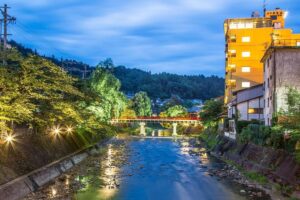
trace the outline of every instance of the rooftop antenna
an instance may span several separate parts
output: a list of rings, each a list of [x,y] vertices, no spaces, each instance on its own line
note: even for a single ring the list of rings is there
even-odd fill
[[[266,12],[267,8],[266,10],[267,3],[267,0],[264,0],[263,3],[263,9],[264,17],[265,17]]]

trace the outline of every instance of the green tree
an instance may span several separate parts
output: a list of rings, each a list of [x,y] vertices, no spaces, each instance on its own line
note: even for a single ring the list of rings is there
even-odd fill
[[[160,116],[165,117],[186,117],[188,114],[188,112],[186,108],[180,105],[175,105],[177,106],[173,106],[169,108],[164,112],[160,113]]]
[[[219,117],[222,113],[224,110],[223,102],[222,100],[210,99],[212,100],[207,100],[204,104],[201,111],[199,115],[200,115],[201,120],[206,124],[215,123],[217,122]]]
[[[293,88],[289,87],[291,88],[288,88],[288,92],[286,93],[287,109],[281,109],[279,113],[277,115],[278,120],[278,124],[282,126],[287,129],[296,129],[300,131],[300,93],[297,89]]]
[[[87,107],[87,110],[94,113],[97,119],[103,122],[106,122],[112,118],[116,118],[120,116],[126,105],[126,99],[122,92],[120,92],[120,85],[121,87],[120,81],[116,78],[106,69],[98,66],[93,72],[90,79],[90,90],[94,97],[90,103]]]
[[[80,122],[80,115],[76,108],[76,106],[73,102],[80,98],[82,94],[74,85],[75,80],[63,70],[51,62],[36,55],[31,55],[24,57],[13,48],[8,54],[8,65],[4,67],[1,67],[0,84],[1,97],[0,98],[0,111],[1,129],[8,129],[11,122],[31,124],[36,127],[44,127],[52,124],[63,123],[67,121],[70,123]]]
[[[135,112],[137,116],[151,116],[152,112],[151,105],[151,101],[146,92],[139,92],[137,93],[136,93],[132,100],[132,107]]]

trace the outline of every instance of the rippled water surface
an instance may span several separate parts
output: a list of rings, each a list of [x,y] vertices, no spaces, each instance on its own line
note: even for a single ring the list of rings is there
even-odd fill
[[[199,147],[195,147],[196,141],[192,146],[190,139],[178,139],[178,140],[163,138],[147,139],[135,138],[114,140],[101,150],[99,155],[91,157],[73,169],[66,175],[60,178],[43,190],[29,197],[28,199],[67,199],[90,200],[113,199],[136,200],[174,200],[205,199],[209,200],[244,199],[240,195],[231,188],[215,178],[208,175],[207,171],[207,167],[222,167],[222,164],[208,157],[203,148]]]

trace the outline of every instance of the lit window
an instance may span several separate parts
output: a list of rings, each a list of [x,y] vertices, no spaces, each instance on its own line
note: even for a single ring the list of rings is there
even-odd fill
[[[230,42],[236,42],[236,36],[235,35],[231,35],[230,38]]]
[[[246,42],[244,43],[249,42],[250,42],[250,37],[248,36],[246,37],[242,37],[242,42]]]
[[[242,52],[242,57],[250,57],[250,52]]]
[[[249,114],[254,114],[255,113],[255,109],[253,108],[249,108],[248,111]]]
[[[263,108],[249,108],[248,110],[248,114],[263,114]]]
[[[250,70],[250,67],[242,67],[242,72],[246,72],[244,73],[250,72],[251,68]]]
[[[236,70],[236,65],[234,64],[228,64],[228,71],[233,72],[237,71]]]
[[[250,82],[242,82],[242,88],[249,88],[250,86]]]
[[[253,23],[251,22],[247,22],[249,23],[245,23],[245,28],[253,28]]]
[[[229,50],[230,54],[230,57],[236,57],[236,50]]]

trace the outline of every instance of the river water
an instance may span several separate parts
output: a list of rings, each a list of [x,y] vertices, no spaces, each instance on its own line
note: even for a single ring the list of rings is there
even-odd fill
[[[135,200],[188,200],[193,199],[202,200],[213,200],[246,199],[238,191],[231,186],[209,175],[208,168],[222,168],[223,163],[213,159],[207,155],[205,149],[198,146],[196,140],[186,139],[156,138],[126,138],[115,139],[102,149],[97,156],[92,156],[74,168],[65,175],[58,178],[46,187],[38,192],[29,195],[26,199],[65,199],[88,200],[114,199]]]

